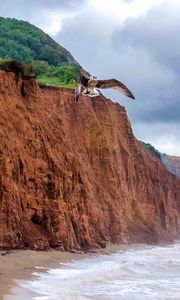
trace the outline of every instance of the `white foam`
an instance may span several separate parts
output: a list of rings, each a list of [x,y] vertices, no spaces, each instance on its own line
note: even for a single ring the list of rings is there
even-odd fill
[[[122,252],[109,255],[100,255],[78,261],[67,263],[56,269],[49,269],[46,273],[36,272],[33,274],[37,276],[36,280],[26,282],[23,287],[32,291],[36,292],[39,296],[34,297],[35,300],[84,300],[88,299],[113,300],[121,299],[122,300],[146,300],[150,299],[159,300],[174,300],[180,299],[180,242],[174,245],[165,247],[144,247],[140,249],[129,250]]]

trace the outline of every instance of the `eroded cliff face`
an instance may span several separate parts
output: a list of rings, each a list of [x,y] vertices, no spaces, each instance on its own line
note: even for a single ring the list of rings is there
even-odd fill
[[[94,247],[103,247],[107,241],[114,242],[150,242],[167,241],[178,236],[180,225],[179,213],[180,207],[180,181],[168,172],[164,166],[157,159],[150,156],[143,147],[139,144],[134,136],[124,108],[101,96],[91,99],[82,97],[79,102],[75,102],[73,90],[47,87],[43,88],[38,87],[33,79],[16,79],[15,74],[0,71],[0,220],[0,248],[22,248],[45,249],[52,247],[63,247],[67,249],[88,249]]]

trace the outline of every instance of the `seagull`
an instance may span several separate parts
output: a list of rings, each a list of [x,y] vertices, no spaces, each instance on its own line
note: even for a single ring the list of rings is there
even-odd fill
[[[115,79],[102,80],[98,80],[97,77],[93,76],[88,76],[82,73],[81,73],[80,77],[77,83],[77,86],[75,90],[75,99],[77,102],[81,94],[81,90],[83,96],[94,97],[98,96],[100,93],[99,89],[104,89],[111,88],[115,89],[119,91],[126,96],[131,98],[134,99],[135,99],[134,95],[131,92],[123,83]],[[84,88],[83,92],[82,89],[82,88]]]

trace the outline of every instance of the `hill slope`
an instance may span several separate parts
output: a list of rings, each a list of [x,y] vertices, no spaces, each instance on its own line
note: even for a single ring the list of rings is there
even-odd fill
[[[145,143],[141,141],[139,141],[151,155],[156,157],[160,160],[162,161],[162,162],[170,172],[179,177],[180,177],[180,157],[176,156],[171,156],[164,153],[159,152],[158,150],[153,147],[150,143]]]
[[[26,63],[30,61],[33,65],[38,76],[40,82],[45,83],[52,83],[57,84],[59,83],[67,85],[68,84],[74,84],[78,76],[81,69],[80,65],[77,63],[69,52],[57,43],[48,35],[33,25],[27,22],[9,18],[0,17],[0,58],[5,59],[9,58],[19,60]]]
[[[107,242],[144,242],[155,243],[163,240],[167,241],[178,237],[180,228],[180,180],[168,172],[159,159],[149,155],[142,145],[138,142],[134,136],[124,108],[102,96],[92,99],[81,97],[79,102],[74,102],[74,91],[69,89],[46,87],[40,89],[33,78],[15,80],[15,73],[0,71],[0,217],[0,248],[23,248],[46,249],[50,247],[63,247],[67,249],[88,249],[94,247],[104,247]]]
[[[179,177],[180,177],[180,157],[176,156],[172,156],[165,154],[161,154],[161,158],[165,166],[166,166],[168,170]]]

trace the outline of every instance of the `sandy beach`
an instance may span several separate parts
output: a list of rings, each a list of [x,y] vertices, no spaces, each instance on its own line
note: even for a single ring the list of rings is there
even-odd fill
[[[54,268],[58,267],[60,263],[64,263],[88,257],[92,255],[105,254],[109,254],[117,251],[120,249],[125,249],[129,247],[129,245],[108,245],[105,249],[101,249],[95,250],[89,253],[79,253],[63,252],[54,250],[46,251],[19,250],[0,251],[0,300],[8,300],[12,298],[9,296],[19,291],[16,282],[21,280],[32,279],[33,277],[32,272],[36,271],[35,266],[42,267],[42,272],[49,268]],[[25,299],[24,297],[20,299]]]
[[[82,254],[66,252],[62,252],[54,250],[47,251],[47,252],[43,251],[21,250],[11,250],[9,251],[0,251],[0,300],[5,300],[9,299],[8,295],[12,294],[12,289],[15,290],[14,288],[16,284],[15,280],[22,280],[31,278],[34,270],[35,272],[35,266],[47,268],[51,268],[56,267],[61,263],[69,262],[70,261],[80,259],[91,254]]]
[[[29,300],[44,297],[43,299],[69,299],[73,300],[80,299],[87,299],[90,295],[96,299],[120,299],[121,295],[125,300],[131,300],[133,295],[133,299],[138,300],[142,297],[142,300],[153,299],[163,300],[180,299],[179,275],[180,267],[180,259],[179,254],[180,244],[178,240],[176,243],[168,245],[159,245],[131,244],[108,245],[107,248],[98,250],[88,253],[78,253],[62,252],[54,250],[46,251],[18,250],[4,251],[0,251],[0,300]]]

